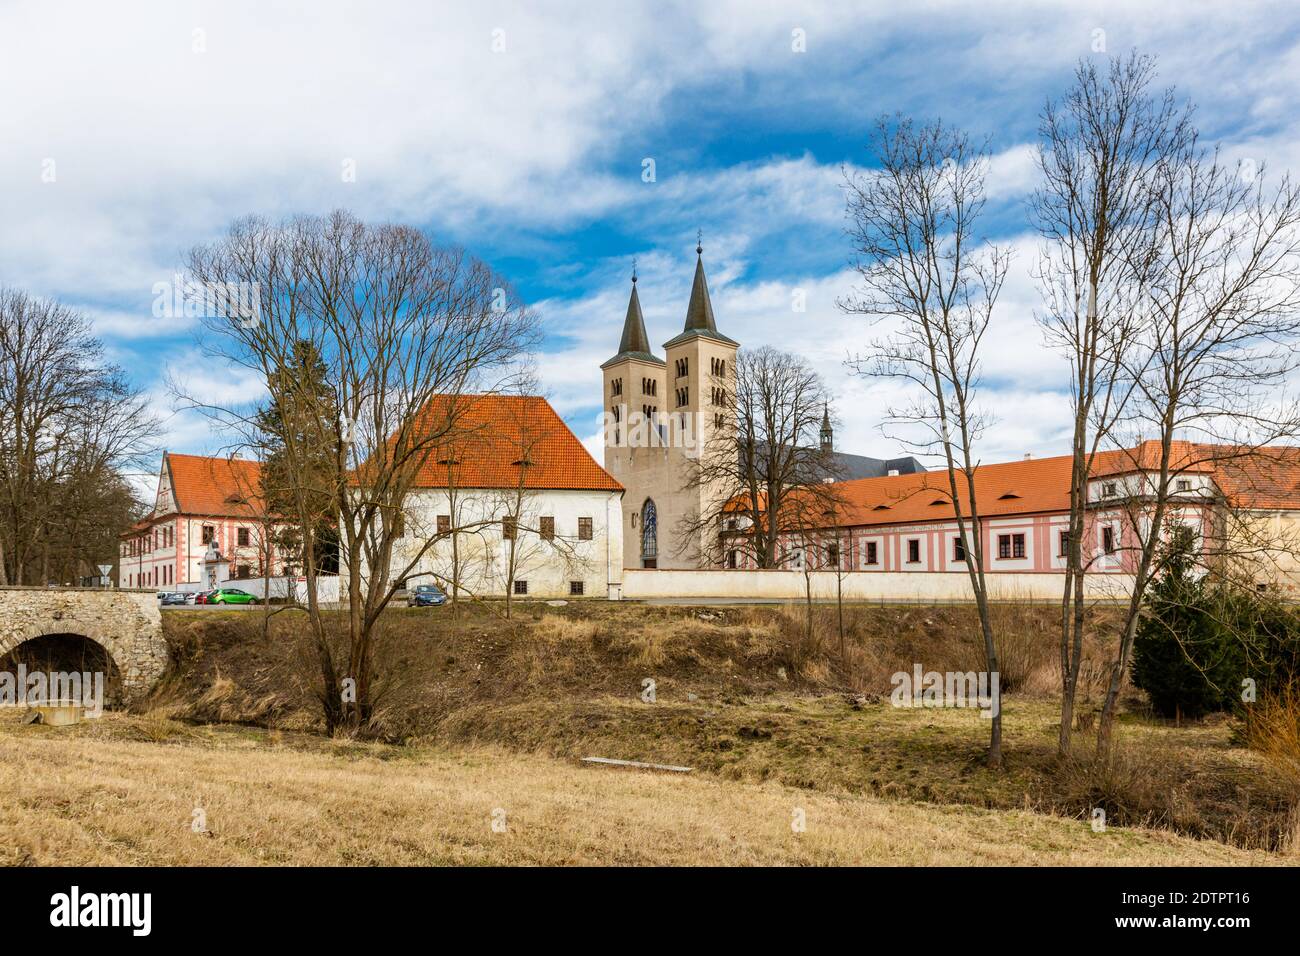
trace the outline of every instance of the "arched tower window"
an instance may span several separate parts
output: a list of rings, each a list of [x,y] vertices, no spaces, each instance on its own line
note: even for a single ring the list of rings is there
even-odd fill
[[[657,568],[657,512],[655,504],[652,499],[646,498],[641,511],[641,554],[643,567],[650,568]]]

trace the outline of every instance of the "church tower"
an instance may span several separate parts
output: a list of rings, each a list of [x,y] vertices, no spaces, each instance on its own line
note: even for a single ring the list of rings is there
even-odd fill
[[[623,499],[625,568],[698,568],[711,562],[710,545],[720,529],[692,529],[684,527],[712,509],[720,491],[692,483],[693,463],[721,429],[732,429],[730,396],[734,390],[734,364],[738,343],[718,332],[702,260],[702,247],[697,245],[697,262],[683,331],[665,344],[666,362],[650,352],[634,278],[618,354],[602,365],[607,426],[605,430],[605,468],[627,489]]]

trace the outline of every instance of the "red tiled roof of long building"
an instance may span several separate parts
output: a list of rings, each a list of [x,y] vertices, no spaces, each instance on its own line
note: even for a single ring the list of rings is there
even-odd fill
[[[1209,473],[1231,506],[1250,509],[1300,509],[1300,448],[1285,446],[1246,449],[1177,441],[1171,449],[1171,473],[1179,474]],[[946,470],[861,479],[836,483],[831,487],[838,497],[837,518],[839,526],[869,526],[921,523],[954,519],[950,487]],[[1069,511],[1070,455],[979,465],[974,476],[981,518]],[[1159,444],[1149,441],[1135,448],[1099,452],[1093,464],[1092,479],[1159,468]],[[964,474],[957,475],[963,514],[970,515]]]

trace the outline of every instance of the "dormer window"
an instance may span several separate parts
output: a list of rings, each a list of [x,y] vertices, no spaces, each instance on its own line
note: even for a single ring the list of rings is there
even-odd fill
[[[1102,487],[1102,495],[1106,498],[1114,498],[1117,494],[1117,482],[1105,482]]]

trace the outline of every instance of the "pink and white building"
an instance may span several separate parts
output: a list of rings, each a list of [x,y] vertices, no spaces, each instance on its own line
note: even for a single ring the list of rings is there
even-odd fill
[[[120,535],[118,586],[122,587],[188,591],[214,587],[227,578],[250,578],[262,575],[268,566],[272,574],[284,573],[280,558],[270,541],[260,489],[260,464],[250,460],[164,453],[160,468],[155,503],[149,515]]]
[[[838,482],[837,525],[783,540],[784,567],[865,572],[965,572],[964,545],[955,519],[947,472],[922,472]],[[967,534],[980,534],[988,573],[1060,574],[1065,570],[1068,541],[1071,457],[1064,456],[979,466],[974,482],[980,515],[977,533],[967,524]],[[1172,498],[1165,522],[1189,527],[1207,550],[1230,533],[1223,519],[1226,509],[1289,525],[1300,519],[1300,448],[1275,448],[1244,456],[1222,447],[1178,442],[1172,452]],[[1100,453],[1088,485],[1088,511],[1084,528],[1083,554],[1089,573],[1131,573],[1140,529],[1145,535],[1150,493],[1158,474],[1158,444],[1145,443],[1139,447]],[[724,531],[725,567],[742,570],[757,567],[745,545],[747,519],[742,517]]]

